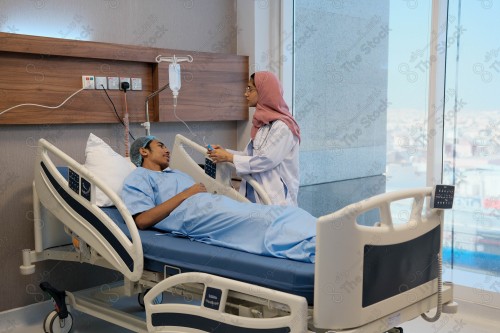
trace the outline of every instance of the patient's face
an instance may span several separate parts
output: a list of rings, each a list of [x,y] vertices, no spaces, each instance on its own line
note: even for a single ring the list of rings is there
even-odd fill
[[[170,152],[166,146],[161,142],[157,140],[152,140],[149,145],[148,154],[145,158],[145,160],[161,167],[161,171],[169,166]]]

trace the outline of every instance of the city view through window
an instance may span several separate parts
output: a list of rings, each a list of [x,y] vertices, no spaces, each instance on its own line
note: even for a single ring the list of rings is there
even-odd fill
[[[500,291],[500,283],[493,278],[500,273],[500,65],[500,43],[495,32],[500,30],[500,4],[494,2],[451,0],[449,4],[447,31],[441,26],[439,33],[447,33],[447,43],[438,46],[438,52],[443,54],[446,49],[446,84],[442,99],[444,112],[444,124],[443,161],[443,184],[455,184],[455,200],[453,209],[445,213],[444,258],[446,267],[483,274],[482,278],[464,281],[472,286]],[[428,62],[424,61],[429,58],[430,1],[419,1],[417,6],[410,6],[408,1],[391,1],[389,48],[389,69],[387,129],[387,190],[423,186],[426,182],[427,144],[428,132]],[[421,31],[412,33],[412,26],[419,26]]]

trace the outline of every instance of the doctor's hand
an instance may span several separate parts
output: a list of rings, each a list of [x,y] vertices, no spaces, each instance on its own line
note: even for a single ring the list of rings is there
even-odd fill
[[[230,153],[220,146],[218,145],[214,145],[212,150],[209,150],[208,153],[209,157],[213,160],[214,163],[225,162],[233,162],[233,154]]]

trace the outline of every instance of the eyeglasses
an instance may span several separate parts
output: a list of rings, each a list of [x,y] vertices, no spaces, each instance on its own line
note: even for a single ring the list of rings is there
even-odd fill
[[[246,88],[246,93],[250,93],[254,91],[256,91],[256,89],[255,88],[247,87]]]

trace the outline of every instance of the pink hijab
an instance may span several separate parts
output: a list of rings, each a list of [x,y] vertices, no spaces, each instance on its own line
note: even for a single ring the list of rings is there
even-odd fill
[[[287,125],[295,136],[300,140],[300,129],[297,123],[291,114],[286,103],[283,98],[283,92],[282,85],[274,74],[270,72],[263,71],[254,73],[254,83],[258,93],[258,100],[255,113],[252,120],[253,126],[251,130],[251,138],[254,139],[257,132],[260,127],[276,120],[281,120]]]

